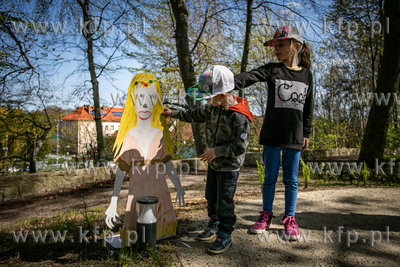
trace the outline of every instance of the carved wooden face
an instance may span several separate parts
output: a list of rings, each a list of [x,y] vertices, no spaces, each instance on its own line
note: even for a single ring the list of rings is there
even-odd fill
[[[155,105],[157,100],[158,101],[156,88],[153,83],[151,86],[145,87],[139,86],[135,91],[136,105],[136,111],[139,118],[139,120],[147,120],[151,118],[154,105]]]

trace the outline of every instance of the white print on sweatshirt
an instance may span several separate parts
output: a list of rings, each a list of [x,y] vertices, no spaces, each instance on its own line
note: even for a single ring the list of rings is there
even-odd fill
[[[309,86],[304,83],[295,81],[288,81],[276,79],[275,96],[275,108],[289,108],[298,110],[303,111],[303,108],[307,94]]]

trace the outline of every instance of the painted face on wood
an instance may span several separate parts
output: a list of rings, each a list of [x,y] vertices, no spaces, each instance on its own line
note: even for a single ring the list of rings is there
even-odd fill
[[[135,90],[136,105],[136,111],[140,120],[147,120],[151,118],[154,105],[155,105],[158,100],[156,88],[155,88],[154,84],[153,84],[148,87],[140,87]]]
[[[184,190],[180,183],[178,173],[170,160],[173,153],[173,149],[165,117],[162,113],[163,107],[160,88],[158,82],[152,74],[138,73],[132,80],[128,90],[128,95],[121,120],[121,125],[114,145],[115,153],[114,162],[118,163],[118,170],[112,200],[106,212],[107,217],[106,222],[110,228],[114,227],[112,221],[116,222],[117,212],[117,200],[125,174],[129,174],[130,178],[128,196],[123,228],[119,233],[123,244],[127,244],[126,230],[136,230],[137,219],[136,204],[136,198],[143,196],[156,196],[159,200],[157,223],[157,238],[163,238],[175,235],[177,223],[167,183],[166,184],[164,173],[168,174],[173,184],[177,186],[177,199],[183,202]],[[157,164],[165,164],[165,170],[162,175],[158,175]]]

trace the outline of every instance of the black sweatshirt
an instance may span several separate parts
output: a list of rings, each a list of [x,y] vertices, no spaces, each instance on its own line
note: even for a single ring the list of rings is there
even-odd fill
[[[253,70],[235,75],[235,91],[249,86],[257,82],[267,82],[268,88],[268,98],[264,121],[260,135],[259,144],[264,145],[302,150],[303,137],[308,138],[311,132],[313,112],[313,81],[311,71],[303,67],[299,70],[293,70],[288,68],[281,62],[279,63],[270,63]]]

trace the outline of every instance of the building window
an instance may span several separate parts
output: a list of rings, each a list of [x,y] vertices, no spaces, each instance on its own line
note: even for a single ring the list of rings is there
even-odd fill
[[[90,110],[90,115],[95,116],[95,111],[94,110]],[[103,116],[107,116],[105,115],[107,114],[102,111],[100,111],[100,115]]]
[[[108,126],[105,126],[105,131],[108,131]]]
[[[118,112],[112,111],[112,114],[116,117],[122,117],[122,112]]]
[[[114,130],[114,126],[111,126],[111,130],[113,131]]]

